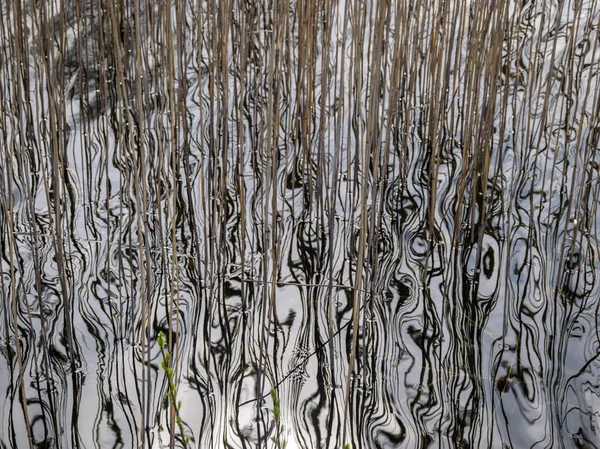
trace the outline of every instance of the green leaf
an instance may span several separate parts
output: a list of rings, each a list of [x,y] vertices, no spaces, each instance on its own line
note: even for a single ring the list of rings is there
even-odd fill
[[[157,342],[161,349],[164,349],[166,342],[165,343],[164,333],[163,335],[162,331],[159,331],[157,339]]]

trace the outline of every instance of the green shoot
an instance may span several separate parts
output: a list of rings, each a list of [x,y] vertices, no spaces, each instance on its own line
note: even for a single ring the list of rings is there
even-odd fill
[[[175,412],[175,420],[182,438],[184,447],[188,449],[191,438],[186,433],[184,425],[180,415],[180,413],[182,406],[182,401],[176,399],[177,387],[175,381],[173,366],[170,366],[171,360],[171,355],[166,347],[166,341],[163,333],[159,332],[157,339],[157,342],[161,350],[163,358],[161,362],[161,368],[166,374],[168,382],[168,391],[167,395],[170,403],[172,405]]]
[[[273,402],[273,408],[272,410],[274,418],[275,424],[275,434],[272,439],[277,449],[285,449],[287,442],[284,436],[284,428],[281,423],[281,414],[280,401],[274,388],[270,389],[270,395]]]

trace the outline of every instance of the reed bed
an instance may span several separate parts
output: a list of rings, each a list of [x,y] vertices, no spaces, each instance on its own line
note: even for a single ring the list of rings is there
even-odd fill
[[[598,429],[598,238],[600,94],[599,5],[581,0],[544,0],[539,2],[451,0],[340,1],[142,0],[3,0],[0,4],[0,335],[0,447],[67,448],[111,447],[286,448],[545,447],[600,447]]]

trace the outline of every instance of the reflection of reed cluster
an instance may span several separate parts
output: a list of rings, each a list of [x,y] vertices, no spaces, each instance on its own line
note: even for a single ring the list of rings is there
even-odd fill
[[[600,4],[593,2],[442,1],[338,2],[300,1],[91,2],[44,0],[0,3],[0,398],[0,448],[164,447],[241,448],[600,447],[597,429],[598,391],[598,240],[600,92],[598,72]]]

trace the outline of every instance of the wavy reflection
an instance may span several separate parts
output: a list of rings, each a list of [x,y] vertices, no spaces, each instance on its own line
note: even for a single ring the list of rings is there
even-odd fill
[[[597,412],[600,405],[598,242],[599,159],[598,6],[593,2],[425,2],[295,1],[269,2],[85,2],[0,2],[0,42],[0,295],[0,446],[10,448],[266,448],[476,448],[600,447]],[[160,333],[166,337],[166,350],[156,344]]]

